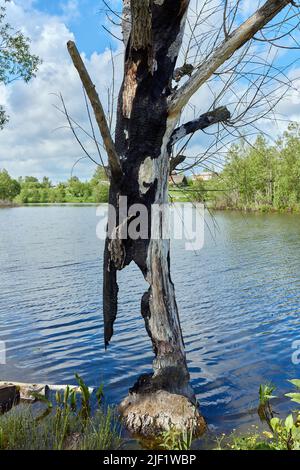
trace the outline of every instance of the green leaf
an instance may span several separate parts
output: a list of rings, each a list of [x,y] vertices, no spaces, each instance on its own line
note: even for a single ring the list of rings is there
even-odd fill
[[[274,432],[275,430],[276,432],[276,428],[277,430],[279,423],[280,425],[280,419],[276,417],[275,417],[270,420],[270,424]]]
[[[300,427],[298,427],[294,426],[292,430],[292,436],[295,441],[299,441],[299,445],[300,443]]]
[[[65,390],[64,395],[64,406],[67,406],[69,398],[70,393],[70,389],[69,385],[68,385]]]
[[[294,424],[294,419],[292,414],[290,414],[286,419],[285,421],[285,425],[286,429],[290,431],[293,428]]]
[[[71,409],[72,411],[76,411],[76,390],[74,389],[72,389],[70,393],[70,403]]]
[[[102,383],[98,389],[97,388],[96,395],[97,401],[99,406],[100,406],[104,397],[104,393],[103,391],[104,387]]]
[[[300,393],[288,393],[284,395],[292,399],[290,400],[294,402],[295,402],[299,404],[300,404]]]
[[[295,386],[300,389],[300,379],[293,379],[288,381],[293,384]]]
[[[57,391],[55,397],[57,405],[60,405],[61,403],[61,396],[59,391]]]
[[[43,395],[33,391],[31,394],[36,400],[46,404],[49,409],[52,409],[53,405],[51,401],[49,400]]]
[[[264,405],[269,401],[274,398],[276,398],[276,396],[272,395],[273,391],[275,390],[275,386],[271,384],[261,384],[259,390],[259,394],[260,404],[263,405]]]

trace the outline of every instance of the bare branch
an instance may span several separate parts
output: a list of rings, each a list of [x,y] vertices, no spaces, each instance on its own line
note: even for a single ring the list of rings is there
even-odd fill
[[[76,140],[82,149],[86,156],[88,158],[94,163],[97,165],[99,165],[96,160],[93,159],[93,158],[88,152],[82,143],[77,134],[75,130],[71,120],[64,101],[62,94],[60,94],[60,98],[63,106],[65,116],[67,117],[67,120],[70,128]]]
[[[211,111],[203,114],[198,118],[187,123],[186,123],[174,130],[170,140],[170,145],[174,145],[177,141],[183,138],[189,134],[193,134],[198,130],[202,130],[212,125],[220,122],[224,122],[230,119],[231,116],[229,110],[223,106]]]
[[[110,29],[109,29],[104,25],[102,25],[102,28],[111,36],[115,39],[116,39],[121,42],[122,42],[122,39],[115,35],[115,33],[114,35]]]
[[[83,88],[83,92],[86,108],[88,117],[92,133],[94,142],[103,168],[104,168],[106,175],[108,178],[109,180],[109,176],[107,173],[106,167],[105,167],[104,163],[100,149],[98,141],[97,141],[94,129],[94,127],[90,111],[86,94],[84,89]]]
[[[268,23],[282,10],[289,4],[291,4],[291,0],[267,0],[264,5],[260,8],[247,20],[228,36],[215,50],[211,55],[209,59],[200,65],[197,70],[187,82],[177,91],[173,95],[170,101],[169,108],[170,113],[179,113],[193,95],[212,75],[219,67],[233,55],[235,51],[242,47],[248,41],[262,28]]]
[[[84,88],[91,103],[100,132],[107,152],[109,165],[110,167],[112,177],[117,181],[121,178],[123,174],[119,157],[115,149],[114,143],[112,139],[106,119],[104,111],[97,92],[93,83],[87,71],[82,59],[74,42],[69,41],[67,45],[69,53],[74,65],[78,72]]]
[[[169,173],[172,174],[173,171],[181,164],[185,161],[186,157],[185,155],[176,155],[176,156],[170,159],[170,169]]]

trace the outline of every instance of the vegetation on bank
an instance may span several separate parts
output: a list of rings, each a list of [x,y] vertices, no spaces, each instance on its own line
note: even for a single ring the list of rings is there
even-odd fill
[[[253,429],[247,434],[242,434],[238,432],[234,432],[230,435],[223,434],[216,438],[216,443],[213,447],[213,450],[300,450],[300,409],[293,406],[291,412],[282,420],[273,409],[271,402],[275,397],[273,394],[276,388],[270,384],[260,385],[259,394],[259,398],[258,415],[262,423],[266,426],[266,430],[260,431],[258,426],[253,426]],[[160,447],[167,450],[188,450],[192,448],[193,444],[192,436],[187,433],[180,433],[176,429],[172,429],[161,436],[162,440]],[[295,388],[291,393],[287,393],[285,396],[291,399],[292,404],[300,405],[300,379],[289,380]]]
[[[218,440],[218,449],[245,450],[300,450],[300,379],[294,379],[289,381],[296,388],[291,392],[284,396],[290,398],[293,406],[289,415],[282,420],[273,409],[271,402],[276,397],[273,395],[275,387],[269,384],[260,386],[259,395],[259,401],[258,414],[261,421],[267,425],[267,430],[259,432],[257,427],[256,432],[250,432],[246,435],[235,433],[228,437],[224,435]],[[296,402],[296,409],[294,406]]]
[[[113,450],[120,446],[120,427],[113,409],[103,405],[103,392],[101,386],[96,394],[97,403],[96,410],[92,413],[91,395],[88,388],[77,374],[76,378],[80,389],[81,400],[79,404],[75,389],[67,387],[64,393],[56,393],[55,405],[43,397],[36,396],[45,404],[45,409],[38,414],[31,405],[19,405],[0,417],[0,450]]]
[[[79,375],[75,375],[80,391],[80,404],[75,389],[67,387],[64,393],[57,393],[54,404],[43,397],[37,396],[46,406],[44,410],[34,413],[31,405],[19,405],[0,417],[0,450],[113,450],[119,448],[122,443],[120,424],[113,409],[103,406],[103,386],[99,388],[95,396],[97,403],[96,409],[92,412],[91,396],[88,388]],[[269,384],[260,386],[259,397],[258,415],[266,430],[260,431],[258,426],[253,426],[252,431],[247,434],[235,432],[227,436],[223,434],[215,440],[214,450],[300,450],[300,379],[294,379],[289,382],[294,386],[294,390],[286,395],[296,407],[292,406],[289,415],[283,419],[274,411],[271,402],[275,398],[274,393],[275,387]],[[150,447],[158,449],[187,451],[193,447],[193,438],[192,433],[181,433],[174,428],[157,437],[157,445]]]
[[[287,130],[272,146],[267,141],[262,135],[257,136],[256,141],[251,145],[244,140],[232,146],[228,152],[222,171],[216,173],[214,177],[208,181],[197,180],[189,183],[187,188],[170,188],[171,199],[175,201],[188,201],[205,202],[208,207],[221,210],[228,209],[234,210],[265,211],[300,211],[300,124],[292,123]]]
[[[300,125],[294,123],[289,125],[288,129],[274,145],[269,145],[263,136],[259,135],[253,145],[248,144],[243,140],[231,147],[229,151],[222,171],[208,181],[188,179],[188,187],[169,186],[170,201],[193,202],[205,202],[209,207],[217,209],[274,211],[300,211]],[[0,171],[0,201],[12,201],[17,204],[40,203],[101,203],[108,202],[109,183],[104,167],[99,167],[90,181],[82,182],[76,177],[72,177],[66,182],[55,185],[45,176],[42,181],[30,176],[13,180],[5,170]]]
[[[5,201],[12,201],[18,204],[43,203],[103,203],[108,202],[109,183],[105,171],[102,167],[98,167],[94,175],[90,181],[82,182],[76,177],[72,177],[66,182],[53,185],[49,178],[45,177],[40,182],[36,177],[29,176],[16,180],[10,177],[6,170],[0,171],[0,200]]]
[[[274,145],[269,145],[263,136],[259,135],[253,145],[249,145],[243,140],[232,146],[229,152],[222,172],[205,185],[206,190],[215,189],[219,191],[201,192],[211,207],[219,209],[259,210],[264,211],[280,210],[285,211],[300,211],[300,124],[293,123],[289,125],[288,129],[281,138],[276,141]]]
[[[109,408],[105,411],[98,410],[93,417],[83,421],[79,416],[75,414],[69,409],[58,409],[45,418],[40,420],[33,413],[31,405],[19,405],[6,414],[0,417],[0,450],[112,450],[117,448],[121,442],[116,419],[113,410]]]

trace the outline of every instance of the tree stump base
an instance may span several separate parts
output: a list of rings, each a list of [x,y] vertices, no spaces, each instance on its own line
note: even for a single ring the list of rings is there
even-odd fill
[[[206,429],[206,424],[198,409],[187,397],[163,390],[158,390],[147,393],[140,393],[132,392],[123,400],[119,407],[123,424],[132,434],[147,438],[156,438],[161,434],[171,429],[175,429],[181,432],[192,432],[195,438],[203,434]]]

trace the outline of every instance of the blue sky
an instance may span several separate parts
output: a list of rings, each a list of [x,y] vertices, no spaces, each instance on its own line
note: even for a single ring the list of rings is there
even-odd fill
[[[14,177],[32,175],[40,178],[47,174],[54,182],[69,179],[74,164],[82,155],[82,151],[76,143],[63,115],[55,108],[60,105],[57,94],[62,93],[71,116],[89,131],[89,124],[82,93],[82,87],[66,50],[66,44],[69,39],[75,40],[99,93],[105,108],[107,101],[107,95],[112,79],[111,45],[114,52],[116,97],[122,79],[123,63],[123,45],[102,28],[102,24],[109,26],[103,11],[104,6],[101,0],[13,0],[7,4],[9,21],[31,38],[32,51],[41,57],[43,61],[36,78],[28,84],[17,82],[8,87],[0,86],[0,104],[4,105],[10,117],[10,122],[0,136],[0,168],[6,168]],[[297,64],[285,72],[292,78],[297,78],[295,87],[290,96],[281,102],[276,111],[285,121],[266,120],[258,123],[258,127],[274,138],[286,128],[286,119],[300,121],[300,79],[300,68]],[[214,93],[218,92],[217,88],[211,91],[208,86],[204,86],[191,100],[191,105],[184,113],[184,119],[189,119],[202,112],[206,112],[212,105]],[[197,155],[205,150],[208,144],[208,137],[198,132],[188,151],[188,156]],[[89,160],[81,160],[73,171],[82,180],[89,178],[96,168]],[[283,66],[299,56],[299,51],[288,52],[282,49],[278,53],[278,65]],[[245,19],[257,6],[259,0],[242,0],[241,14]],[[84,144],[93,157],[98,158],[93,144],[85,134],[78,131]],[[110,0],[109,5],[120,11],[120,0]],[[227,95],[219,104],[228,104],[231,97]],[[245,87],[245,83],[240,83],[240,88]],[[191,5],[195,4],[196,0],[191,0]],[[259,49],[259,54],[265,53]]]
[[[81,0],[77,2],[71,2],[60,0],[38,0],[34,2],[35,8],[48,14],[63,17],[68,10],[65,21],[65,22],[69,29],[74,33],[79,49],[89,55],[91,55],[95,50],[102,51],[112,40],[102,26],[105,22],[105,16],[103,11],[104,5],[101,4],[101,0],[99,2],[94,0]]]
[[[69,178],[74,164],[82,155],[81,150],[76,144],[69,129],[67,129],[65,119],[55,107],[61,105],[55,94],[62,93],[71,116],[87,130],[89,126],[80,82],[68,55],[66,45],[69,39],[75,40],[79,50],[83,53],[89,70],[105,105],[107,98],[107,90],[111,83],[112,69],[110,47],[117,53],[116,64],[120,73],[117,79],[117,85],[121,84],[122,56],[119,44],[102,26],[106,21],[101,0],[99,2],[91,0],[60,0],[56,1],[36,0],[13,0],[8,5],[8,19],[18,29],[22,29],[31,39],[31,48],[43,61],[36,78],[28,84],[17,82],[6,88],[0,86],[0,101],[6,108],[10,117],[10,122],[1,134],[0,159],[0,168],[5,168],[15,177],[23,175],[32,175],[40,178],[46,174],[55,182]],[[79,163],[73,171],[83,180],[89,178],[96,168],[88,159]],[[84,134],[79,132],[80,137],[90,153],[94,156],[95,152],[94,146]]]

